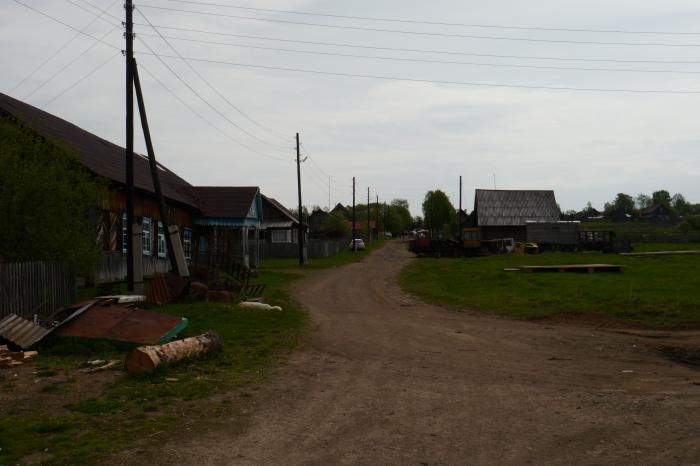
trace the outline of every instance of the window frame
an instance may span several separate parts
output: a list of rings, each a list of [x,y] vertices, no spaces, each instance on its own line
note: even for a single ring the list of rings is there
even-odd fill
[[[158,220],[157,225],[157,257],[161,258],[165,258],[167,255],[167,245],[166,241],[164,228],[162,222]]]
[[[271,243],[278,243],[276,244],[285,243],[292,243],[292,239],[291,230],[271,230],[271,232],[270,239]],[[278,235],[282,233],[284,233],[285,237],[285,239],[281,241],[276,239],[277,234]]]
[[[184,256],[186,260],[191,260],[192,256],[192,229],[188,228],[183,228],[183,250]]]
[[[152,230],[151,232],[152,221],[150,217],[142,217],[142,255],[148,256],[152,256]]]

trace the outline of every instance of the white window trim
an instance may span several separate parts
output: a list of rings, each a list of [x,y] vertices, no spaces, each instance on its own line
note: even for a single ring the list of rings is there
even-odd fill
[[[152,253],[152,246],[151,227],[152,223],[150,217],[143,217],[142,222],[142,254],[149,257]]]
[[[184,255],[186,260],[191,260],[192,256],[192,229],[184,228],[183,231],[183,249]]]
[[[291,230],[271,230],[271,242],[274,243],[291,243],[292,241],[291,234]],[[278,240],[277,241],[276,236],[282,233],[286,234],[285,235],[285,239],[283,240]]]
[[[158,221],[157,224],[157,256],[160,258],[165,258],[167,254],[167,247],[165,235],[163,226],[162,222]]]
[[[126,212],[122,212],[122,254],[126,254],[127,252],[127,233],[128,235],[127,226],[127,216]]]

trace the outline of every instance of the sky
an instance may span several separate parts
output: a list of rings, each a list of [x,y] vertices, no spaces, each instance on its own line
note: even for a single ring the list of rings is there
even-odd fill
[[[194,185],[261,187],[262,192],[290,207],[297,204],[295,133],[301,134],[303,202],[310,207],[352,203],[352,176],[357,178],[357,201],[366,202],[368,186],[372,200],[407,199],[415,216],[427,190],[443,189],[456,207],[459,203],[459,175],[463,177],[463,206],[472,209],[475,189],[553,189],[562,210],[583,208],[589,200],[598,209],[620,192],[634,195],[664,189],[700,203],[700,132],[700,4],[683,0],[659,2],[585,0],[406,1],[210,0],[135,0],[135,48],[157,159]],[[32,104],[120,145],[125,145],[124,63],[123,0],[21,0],[0,2],[0,91]],[[142,133],[136,131],[136,149],[145,154]]]

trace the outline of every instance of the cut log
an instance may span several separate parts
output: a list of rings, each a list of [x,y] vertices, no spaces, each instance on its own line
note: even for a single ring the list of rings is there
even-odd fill
[[[129,353],[125,363],[125,367],[130,374],[135,374],[152,373],[161,363],[172,363],[202,356],[211,352],[220,350],[223,345],[223,341],[219,335],[210,331],[197,336],[184,339],[158,346],[143,346],[136,348]]]

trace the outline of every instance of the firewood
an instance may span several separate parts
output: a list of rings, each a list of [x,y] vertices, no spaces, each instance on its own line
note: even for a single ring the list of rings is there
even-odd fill
[[[158,346],[143,346],[136,348],[129,353],[125,363],[125,367],[130,374],[135,374],[152,373],[161,363],[172,363],[188,359],[199,357],[222,348],[223,342],[219,335],[211,331],[194,337],[187,338]]]
[[[1,356],[4,352],[5,353],[9,352],[8,346],[6,345],[0,345],[0,354]]]

